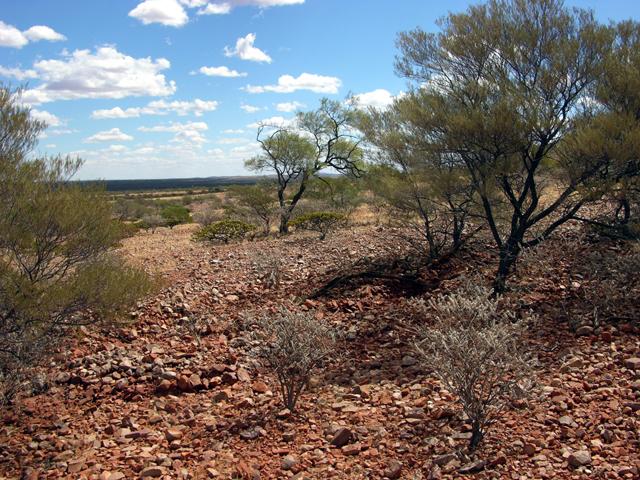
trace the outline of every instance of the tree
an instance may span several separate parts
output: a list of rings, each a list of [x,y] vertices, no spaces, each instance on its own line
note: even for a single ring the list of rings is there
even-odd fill
[[[250,212],[250,216],[256,217],[263,225],[263,229],[266,236],[270,233],[272,219],[277,210],[277,204],[272,193],[271,185],[265,182],[254,185],[244,186],[240,186],[230,189],[230,193],[236,199],[239,204]]]
[[[167,226],[169,226],[172,230],[174,226],[186,223],[190,223],[192,220],[189,210],[185,207],[180,205],[168,205],[162,209],[160,213],[162,217],[165,221]]]
[[[368,143],[373,146],[370,156],[380,167],[370,171],[370,182],[375,194],[382,197],[393,211],[392,221],[402,227],[409,227],[410,233],[406,239],[412,246],[416,247],[431,260],[435,260],[445,253],[457,251],[463,243],[467,222],[473,203],[473,189],[466,169],[451,156],[432,144],[430,139],[431,121],[424,122],[420,98],[415,94],[409,94],[397,100],[386,110],[370,109],[367,115],[362,117],[360,127],[365,133]]]
[[[494,281],[494,293],[502,292],[520,251],[541,241],[561,225],[573,218],[590,197],[582,194],[581,188],[604,168],[604,162],[585,162],[556,155],[569,136],[578,129],[577,113],[595,108],[590,95],[602,69],[604,56],[610,42],[610,31],[595,21],[591,11],[566,9],[560,0],[492,0],[484,4],[472,6],[463,14],[451,14],[440,21],[441,33],[430,34],[418,29],[400,34],[397,42],[400,52],[396,62],[396,73],[422,85],[412,93],[421,102],[424,125],[431,125],[427,130],[430,143],[467,169],[490,231],[499,251],[499,262]]]
[[[280,207],[280,223],[279,230],[281,234],[288,233],[289,221],[293,211],[307,189],[310,180],[324,170],[331,169],[346,174],[359,175],[361,171],[362,152],[360,148],[361,139],[352,128],[356,121],[357,113],[351,105],[346,105],[326,99],[321,99],[320,108],[311,112],[299,113],[291,126],[278,126],[262,125],[258,128],[257,139],[263,153],[245,162],[246,168],[256,171],[271,171],[276,174],[278,203]]]
[[[113,212],[104,192],[95,188],[85,189],[68,181],[82,164],[80,160],[60,157],[31,159],[30,155],[45,125],[31,117],[29,109],[20,105],[20,92],[3,87],[0,91],[0,402],[10,402],[21,387],[29,368],[35,366],[57,347],[72,328],[117,317],[133,305],[135,301],[150,290],[151,282],[146,274],[125,264],[111,253],[111,249],[119,240],[118,223],[112,221]]]
[[[617,25],[612,47],[605,57],[604,67],[594,92],[594,101],[598,107],[595,115],[583,119],[584,127],[574,134],[572,140],[563,152],[564,156],[575,158],[586,163],[606,163],[602,175],[590,185],[598,199],[601,191],[607,207],[613,207],[597,218],[579,218],[602,229],[606,234],[624,238],[640,238],[640,222],[637,211],[640,206],[640,23],[628,21]]]
[[[290,223],[295,227],[305,230],[314,231],[320,234],[319,239],[324,240],[328,234],[347,223],[347,218],[342,214],[335,212],[312,212],[298,217]]]

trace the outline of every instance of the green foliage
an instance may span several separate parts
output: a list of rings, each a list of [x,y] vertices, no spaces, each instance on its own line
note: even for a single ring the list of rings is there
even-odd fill
[[[45,125],[32,119],[27,108],[21,106],[16,93],[2,87],[0,91],[0,382],[0,403],[11,401],[14,394],[18,392],[29,370],[54,350],[73,327],[111,319],[126,311],[140,297],[150,291],[152,283],[144,272],[127,266],[109,253],[123,235],[120,225],[112,220],[113,212],[104,192],[96,187],[84,188],[68,181],[82,164],[79,160],[68,158],[33,158],[29,155]]]
[[[261,154],[245,162],[246,168],[257,172],[270,171],[276,175],[277,183],[277,194],[280,210],[280,233],[284,234],[288,232],[289,221],[293,212],[309,185],[310,180],[319,175],[323,170],[331,168],[341,173],[357,176],[362,173],[363,152],[360,146],[362,139],[354,128],[359,114],[352,105],[326,99],[321,100],[319,108],[313,111],[298,113],[294,124],[288,127],[261,125],[258,130],[257,138],[262,150]]]
[[[331,209],[346,212],[350,212],[360,205],[364,202],[362,189],[363,185],[361,180],[357,178],[346,176],[340,177],[324,177],[315,179],[309,186],[308,198],[313,199]]]
[[[416,82],[416,87],[408,96],[413,107],[407,110],[411,127],[424,138],[428,153],[436,153],[452,164],[466,168],[487,225],[500,252],[500,261],[494,281],[495,292],[502,292],[521,249],[538,244],[561,225],[572,219],[592,195],[583,196],[581,188],[606,168],[606,161],[599,159],[592,163],[556,155],[578,127],[578,112],[584,112],[583,119],[597,114],[598,106],[592,95],[603,69],[603,59],[611,45],[611,30],[595,22],[592,12],[576,9],[570,10],[559,0],[502,1],[490,0],[485,4],[473,5],[462,13],[449,15],[440,21],[441,29],[435,35],[419,29],[399,34],[397,43],[400,50],[396,63],[396,73]],[[546,188],[548,179],[553,179],[553,189]]]
[[[217,242],[222,242],[227,243],[231,240],[239,240],[243,238],[249,233],[255,230],[255,226],[238,220],[234,220],[226,219],[227,220],[222,220],[203,227],[194,234],[194,240],[198,241]]]
[[[274,193],[273,185],[268,183],[263,182],[255,185],[245,186],[238,186],[230,188],[228,192],[231,197],[235,199],[240,208],[235,210],[233,213],[246,217],[254,217],[263,224],[263,229],[265,234],[269,233],[272,219],[278,209],[278,205]]]
[[[162,217],[165,221],[167,226],[171,228],[177,225],[193,222],[189,211],[186,207],[179,205],[167,205],[162,209],[160,213]]]
[[[324,240],[329,233],[334,231],[341,226],[345,225],[347,220],[345,215],[335,212],[312,212],[298,217],[291,222],[291,225],[296,228],[318,232],[320,235],[320,240]]]

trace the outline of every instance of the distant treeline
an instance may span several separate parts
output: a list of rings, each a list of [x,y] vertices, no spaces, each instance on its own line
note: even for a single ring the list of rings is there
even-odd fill
[[[153,190],[174,189],[209,188],[213,188],[232,185],[250,185],[256,183],[264,177],[256,176],[230,176],[226,177],[188,178],[160,179],[142,179],[120,180],[86,181],[78,182],[85,185],[99,184],[104,185],[107,191],[112,192]]]

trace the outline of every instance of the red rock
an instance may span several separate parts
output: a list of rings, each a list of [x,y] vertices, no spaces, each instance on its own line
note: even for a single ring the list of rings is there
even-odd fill
[[[252,383],[252,390],[256,393],[263,394],[269,391],[268,387],[264,382],[260,381],[256,381]]]
[[[344,446],[350,442],[353,437],[353,433],[350,429],[346,428],[340,428],[335,434],[333,438],[330,443],[334,446],[340,448]]]
[[[161,477],[164,473],[164,469],[161,467],[156,466],[152,466],[144,469],[140,472],[140,478],[156,478]]]
[[[401,478],[402,467],[402,463],[396,460],[392,460],[388,465],[384,473],[384,476],[391,480],[395,480]]]
[[[180,429],[174,428],[169,428],[165,433],[165,438],[170,442],[181,439],[183,437],[183,433]]]
[[[582,451],[578,451],[571,454],[567,459],[569,464],[572,468],[576,468],[587,465],[591,465],[591,456],[589,451],[583,450]]]
[[[625,367],[631,370],[640,370],[640,358],[636,357],[634,357],[626,359],[624,363]]]
[[[342,447],[342,451],[344,455],[349,456],[358,455],[360,452],[362,447],[359,443],[355,443],[355,444],[346,445]]]

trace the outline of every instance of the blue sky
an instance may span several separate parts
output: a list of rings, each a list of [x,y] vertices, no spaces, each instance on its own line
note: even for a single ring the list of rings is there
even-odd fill
[[[396,33],[416,26],[435,31],[435,20],[450,11],[463,11],[470,2],[459,0],[440,2],[421,0],[0,0],[0,80],[8,85],[27,85],[23,100],[31,105],[36,116],[50,123],[36,153],[80,155],[86,162],[77,176],[83,179],[162,178],[245,174],[243,160],[255,154],[255,124],[263,119],[291,119],[296,109],[313,109],[323,96],[343,100],[349,93],[360,95],[361,103],[382,106],[406,86],[393,72]],[[573,1],[566,5],[593,8],[601,21],[640,18],[640,2],[635,0]]]

